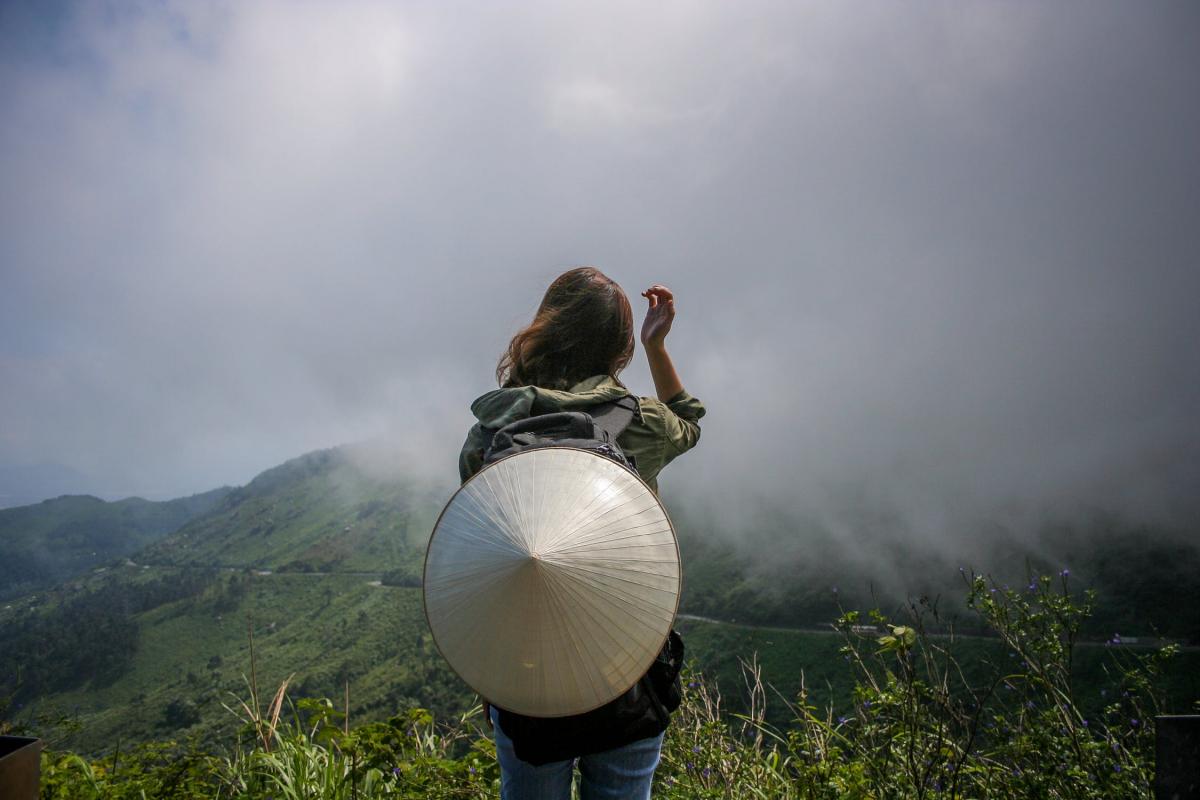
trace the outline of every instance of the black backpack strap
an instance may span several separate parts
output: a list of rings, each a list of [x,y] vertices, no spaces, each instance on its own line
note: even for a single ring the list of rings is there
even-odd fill
[[[622,398],[592,407],[588,411],[594,422],[597,433],[603,433],[606,441],[615,442],[617,438],[639,414],[640,408],[637,398],[630,394]]]

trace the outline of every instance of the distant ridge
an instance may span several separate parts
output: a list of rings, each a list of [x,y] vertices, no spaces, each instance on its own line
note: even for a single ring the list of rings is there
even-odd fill
[[[61,464],[45,462],[33,464],[0,463],[0,509],[23,506],[38,503],[45,499],[71,494],[81,494],[80,489],[98,485],[90,477],[73,468]]]
[[[311,452],[260,473],[248,485],[230,491],[213,512],[197,518],[138,554],[139,561],[158,566],[208,566],[264,569],[298,572],[383,572],[399,570],[418,574],[424,546],[436,515],[447,495],[445,486],[425,485],[401,464],[380,460],[380,445],[348,445]]]
[[[42,590],[81,573],[134,553],[146,545],[216,508],[233,489],[222,487],[201,494],[160,502],[133,497],[111,502],[89,495],[65,495],[30,505],[0,509],[0,600]]]

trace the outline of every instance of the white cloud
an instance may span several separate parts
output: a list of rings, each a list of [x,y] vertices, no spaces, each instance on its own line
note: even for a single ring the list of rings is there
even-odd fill
[[[431,473],[452,463],[471,397],[488,388],[496,355],[559,269],[595,262],[636,293],[657,280],[678,290],[682,312],[672,341],[687,385],[711,404],[702,446],[663,481],[749,484],[816,503],[863,483],[914,518],[939,520],[953,503],[1113,504],[1178,517],[1196,511],[1182,488],[1197,470],[1195,334],[1197,166],[1196,58],[1178,12],[1103,5],[1084,16],[1052,6],[942,3],[866,8],[841,4],[437,4],[268,3],[79,5],[57,24],[11,16],[2,65],[0,291],[0,463],[58,461],[146,493],[191,491],[237,481],[298,452],[379,434],[427,444]],[[646,368],[636,364],[629,380],[649,392]]]

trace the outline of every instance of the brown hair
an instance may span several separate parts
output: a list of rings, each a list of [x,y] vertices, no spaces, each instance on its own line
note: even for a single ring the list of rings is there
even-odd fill
[[[547,290],[532,322],[514,336],[499,361],[496,372],[497,380],[502,387],[533,386],[555,389],[566,389],[588,377],[600,374],[615,376],[631,361],[634,349],[633,316],[629,301],[620,286],[594,267],[580,267],[566,271],[553,281]]]

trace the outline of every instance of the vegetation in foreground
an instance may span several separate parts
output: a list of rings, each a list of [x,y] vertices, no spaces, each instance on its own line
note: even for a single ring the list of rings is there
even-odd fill
[[[671,727],[656,780],[656,798],[908,798],[947,797],[1148,798],[1153,771],[1153,718],[1159,707],[1155,684],[1160,665],[1174,654],[1173,646],[1146,655],[1113,647],[1105,692],[1110,702],[1097,716],[1081,713],[1072,684],[1072,663],[1079,631],[1093,598],[1071,596],[1067,573],[1036,579],[1022,590],[1003,589],[981,576],[967,576],[967,605],[1011,650],[1004,663],[959,663],[950,652],[953,637],[931,637],[925,629],[938,625],[934,609],[916,603],[902,625],[873,612],[865,617],[885,635],[862,635],[864,618],[856,612],[844,613],[838,622],[846,668],[854,674],[853,711],[842,715],[812,706],[804,689],[790,706],[795,721],[783,730],[765,722],[766,695],[756,663],[745,665],[752,700],[748,714],[724,713],[718,691],[696,673],[686,679],[685,700]],[[426,710],[414,709],[388,720],[350,729],[330,700],[288,700],[286,680],[270,699],[261,698],[252,679],[248,699],[227,706],[242,719],[241,733],[221,753],[174,742],[150,743],[94,761],[66,752],[43,753],[43,798],[496,798],[499,779],[491,741],[480,727],[478,708],[440,726]]]

